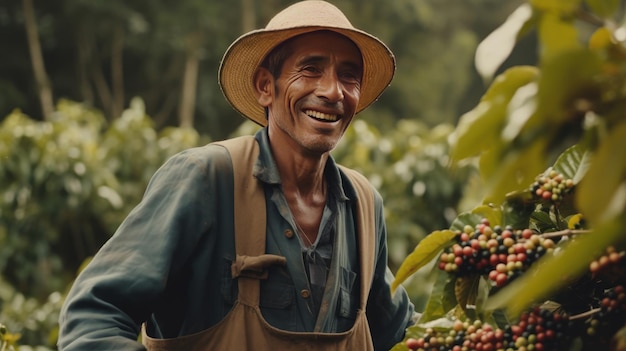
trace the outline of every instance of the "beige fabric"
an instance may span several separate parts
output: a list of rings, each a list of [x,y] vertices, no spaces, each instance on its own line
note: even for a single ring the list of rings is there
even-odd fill
[[[280,330],[269,325],[264,319],[258,306],[259,298],[259,279],[249,275],[240,275],[238,279],[239,289],[238,300],[229,314],[217,325],[196,334],[170,339],[155,339],[146,335],[145,328],[142,328],[143,342],[148,351],[164,351],[181,350],[190,351],[229,350],[279,351],[325,350],[355,350],[364,351],[373,350],[370,332],[365,313],[365,308],[373,274],[374,250],[374,237],[373,194],[366,179],[356,172],[343,168],[344,172],[349,176],[358,194],[357,212],[361,274],[361,301],[355,324],[350,330],[342,333],[305,333]],[[217,143],[229,149],[233,162],[235,185],[235,215],[246,214],[245,221],[235,220],[236,251],[240,262],[249,261],[251,257],[271,256],[256,261],[268,262],[282,264],[279,256],[265,255],[265,201],[262,185],[250,176],[258,154],[258,146],[253,137],[242,137],[237,139]],[[258,271],[259,264],[252,271]]]
[[[282,256],[266,254],[258,256],[237,255],[236,259],[231,266],[231,270],[232,278],[237,278],[241,276],[246,276],[259,279],[266,279],[267,275],[267,268],[273,265],[286,265],[286,258]]]

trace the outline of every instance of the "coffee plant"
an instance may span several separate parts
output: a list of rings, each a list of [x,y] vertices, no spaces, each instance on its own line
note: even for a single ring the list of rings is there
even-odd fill
[[[476,68],[490,85],[476,107],[462,116],[450,140],[453,165],[476,159],[484,186],[484,198],[475,208],[458,216],[448,229],[435,231],[421,240],[398,269],[394,288],[419,270],[432,268],[437,278],[425,308],[416,324],[407,329],[405,339],[392,350],[626,350],[626,120],[623,113],[626,107],[626,27],[624,7],[617,1],[591,0],[529,0],[514,11],[508,19],[479,45],[476,54]],[[499,70],[518,39],[527,35],[536,35],[540,47],[538,63]]]
[[[417,267],[411,265],[425,261],[425,257],[436,251],[434,266],[439,275],[428,304],[418,324],[407,331],[407,338],[402,346],[411,350],[566,350],[570,348],[603,345],[608,349],[614,334],[626,324],[626,245],[619,241],[617,245],[610,245],[594,254],[584,274],[574,277],[558,276],[557,280],[561,281],[560,290],[541,303],[533,302],[518,315],[511,316],[501,310],[489,308],[488,300],[498,297],[498,292],[529,273],[535,275],[540,274],[546,258],[562,256],[574,244],[595,234],[573,204],[576,184],[567,185],[557,198],[540,196],[536,190],[547,185],[546,179],[563,179],[558,183],[569,184],[570,175],[562,173],[581,170],[584,158],[578,146],[566,151],[553,166],[521,191],[510,193],[502,206],[484,205],[459,216],[449,230],[435,232],[421,242],[399,270],[397,277],[401,279]]]

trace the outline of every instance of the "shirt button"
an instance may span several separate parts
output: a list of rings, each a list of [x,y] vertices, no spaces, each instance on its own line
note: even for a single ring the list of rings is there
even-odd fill
[[[300,294],[302,298],[305,298],[306,299],[310,297],[310,293],[309,290],[303,289],[305,290],[301,290]]]
[[[284,235],[289,239],[290,239],[294,236],[294,232],[290,229],[286,229],[284,232]]]

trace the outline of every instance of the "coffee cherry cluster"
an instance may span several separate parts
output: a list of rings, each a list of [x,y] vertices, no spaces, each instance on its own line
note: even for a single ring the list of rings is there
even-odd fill
[[[505,335],[512,335],[507,349],[518,350],[551,350],[564,349],[571,339],[570,333],[572,326],[568,315],[564,313],[552,312],[546,309],[541,309],[536,307],[530,311],[522,314],[517,324],[505,329]]]
[[[554,202],[560,202],[567,193],[571,192],[574,187],[574,183],[572,179],[567,179],[560,173],[554,170],[550,170],[548,173],[537,178],[530,188],[530,190],[535,197],[535,198]]]
[[[623,272],[626,267],[626,251],[619,251],[613,246],[609,246],[601,256],[595,260],[590,263],[589,270],[593,276],[597,276],[601,274],[607,274],[612,275],[615,273],[619,273]]]
[[[610,289],[605,290],[600,302],[599,311],[587,320],[587,334],[590,336],[604,337],[613,335],[618,329],[624,326],[624,321],[626,321],[626,288],[622,285],[618,285]]]
[[[463,230],[457,232],[456,242],[444,250],[439,259],[438,267],[446,272],[460,276],[472,274],[480,274],[488,276],[495,286],[502,287],[523,273],[529,266],[546,253],[554,249],[555,243],[552,239],[544,238],[529,229],[515,230],[509,226],[503,228],[499,226],[491,227],[486,219],[484,219],[474,227],[467,225]]]
[[[431,328],[427,329],[423,337],[406,339],[405,344],[409,350],[426,351],[495,351],[499,350],[524,351],[536,350],[543,351],[561,349],[571,341],[569,336],[570,324],[568,316],[554,313],[544,309],[535,308],[521,315],[517,324],[500,329],[480,321],[468,322],[455,321],[451,330],[439,331]]]

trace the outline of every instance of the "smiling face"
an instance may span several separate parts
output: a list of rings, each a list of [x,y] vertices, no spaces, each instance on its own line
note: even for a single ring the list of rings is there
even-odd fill
[[[268,125],[270,138],[273,148],[286,147],[299,150],[304,153],[322,154],[330,151],[337,145],[354,116],[360,97],[361,79],[363,70],[361,54],[354,43],[342,35],[328,31],[320,31],[301,35],[288,42],[288,55],[282,65],[279,76],[275,77],[265,68],[260,68],[255,77],[255,85],[257,89],[259,103],[268,109]]]

